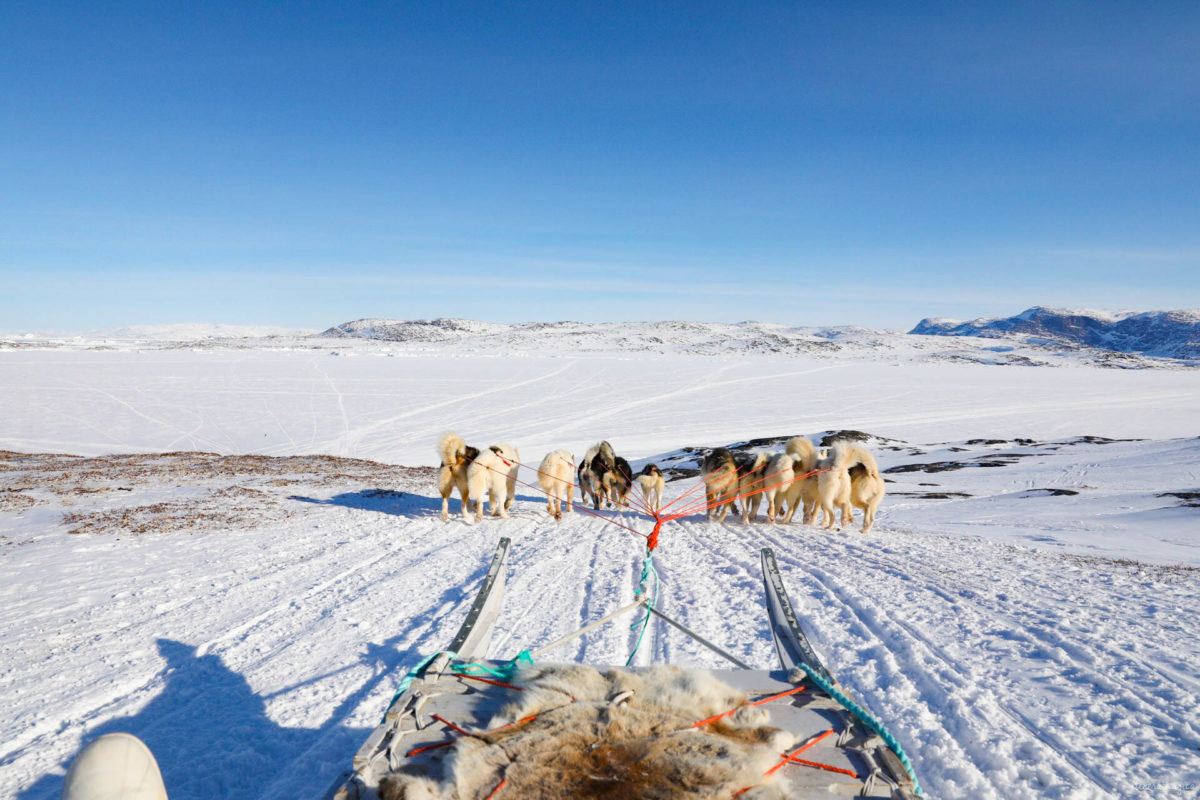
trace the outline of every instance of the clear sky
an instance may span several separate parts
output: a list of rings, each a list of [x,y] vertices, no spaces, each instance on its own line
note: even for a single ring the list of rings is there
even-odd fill
[[[89,328],[194,321],[320,328],[360,317],[465,317],[498,321],[680,319],[909,327],[925,316],[1008,315],[1033,304],[1139,310],[1200,307],[1200,2],[1033,3],[427,2],[62,3],[8,1],[0,4],[0,330]]]

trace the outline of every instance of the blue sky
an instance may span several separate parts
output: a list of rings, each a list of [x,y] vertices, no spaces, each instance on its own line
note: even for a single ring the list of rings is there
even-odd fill
[[[0,330],[89,328],[192,321],[322,327],[360,317],[458,316],[499,321],[681,319],[909,327],[923,316],[1009,315],[1033,304],[1144,309],[1200,306],[1200,3],[904,3],[96,3],[5,2],[0,17]]]

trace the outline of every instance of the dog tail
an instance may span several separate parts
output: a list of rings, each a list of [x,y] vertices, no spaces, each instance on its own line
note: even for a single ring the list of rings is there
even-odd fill
[[[828,466],[834,471],[848,471],[850,467],[854,465],[855,461],[855,446],[848,442],[844,441],[836,441],[831,446],[829,450]]]
[[[810,440],[804,437],[796,436],[789,440],[786,445],[785,452],[793,456],[797,463],[805,472],[810,471],[815,467],[817,456],[814,446]]]
[[[437,451],[442,460],[441,463],[447,466],[454,466],[460,457],[464,456],[467,448],[462,438],[453,432],[449,432],[444,435],[439,443]]]
[[[612,445],[606,441],[601,441],[598,446],[598,455],[609,469],[616,469],[616,457]]]
[[[876,461],[870,451],[861,445],[855,445],[849,446],[850,461],[847,463],[851,465],[856,462],[862,465],[873,479],[877,480],[881,479]]]

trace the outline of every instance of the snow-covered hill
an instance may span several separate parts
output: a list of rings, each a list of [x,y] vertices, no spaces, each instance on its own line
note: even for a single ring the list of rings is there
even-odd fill
[[[1141,312],[1123,311],[1116,312],[1049,308],[1037,306],[1011,317],[987,318],[965,321],[937,318],[925,318],[908,333],[917,335],[964,336],[1007,339],[1027,343],[1094,348],[1124,353],[1192,360],[1200,359],[1200,310],[1182,310]]]

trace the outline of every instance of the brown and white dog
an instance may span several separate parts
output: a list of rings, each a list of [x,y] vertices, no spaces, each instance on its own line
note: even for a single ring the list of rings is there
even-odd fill
[[[736,499],[738,494],[739,480],[737,466],[731,451],[725,448],[715,448],[707,453],[702,462],[701,469],[706,491],[707,519],[723,522],[731,505]]]
[[[577,481],[583,502],[592,501],[595,509],[599,510],[602,502],[608,502],[610,498],[604,479],[605,475],[616,468],[616,456],[611,445],[606,441],[601,441],[588,449],[577,469]]]
[[[561,521],[564,504],[566,512],[572,512],[573,492],[572,476],[574,468],[573,455],[564,448],[547,454],[539,465],[538,484],[547,496],[548,502],[547,508],[552,517]]]
[[[758,508],[763,497],[764,488],[769,476],[767,469],[770,457],[766,452],[756,454],[745,454],[740,457],[735,457],[739,477],[738,484],[738,495],[743,501],[743,508],[742,519],[743,525],[756,520]]]
[[[624,508],[627,504],[627,499],[633,483],[633,472],[627,460],[619,456],[615,456],[613,468],[605,472],[601,479],[612,505],[618,508]]]
[[[484,494],[487,494],[492,517],[510,518],[507,512],[514,498],[516,478],[519,467],[519,454],[514,445],[502,443],[481,451],[467,467],[468,492],[475,505],[475,518],[477,522],[483,519]]]
[[[665,480],[662,472],[654,463],[646,465],[634,479],[641,491],[648,510],[657,513],[661,508],[663,493],[665,486]]]
[[[791,487],[795,478],[798,461],[792,454],[785,452],[774,455],[768,463],[766,471],[767,477],[764,484],[762,497],[767,507],[766,511],[768,520],[773,523],[782,515],[788,491]]]
[[[467,475],[468,467],[480,453],[478,449],[467,445],[457,434],[451,432],[444,435],[438,446],[438,452],[441,457],[441,463],[438,474],[438,488],[442,498],[441,520],[448,521],[448,500],[456,487],[459,491],[462,512],[464,519],[470,519],[468,506],[470,496]]]

